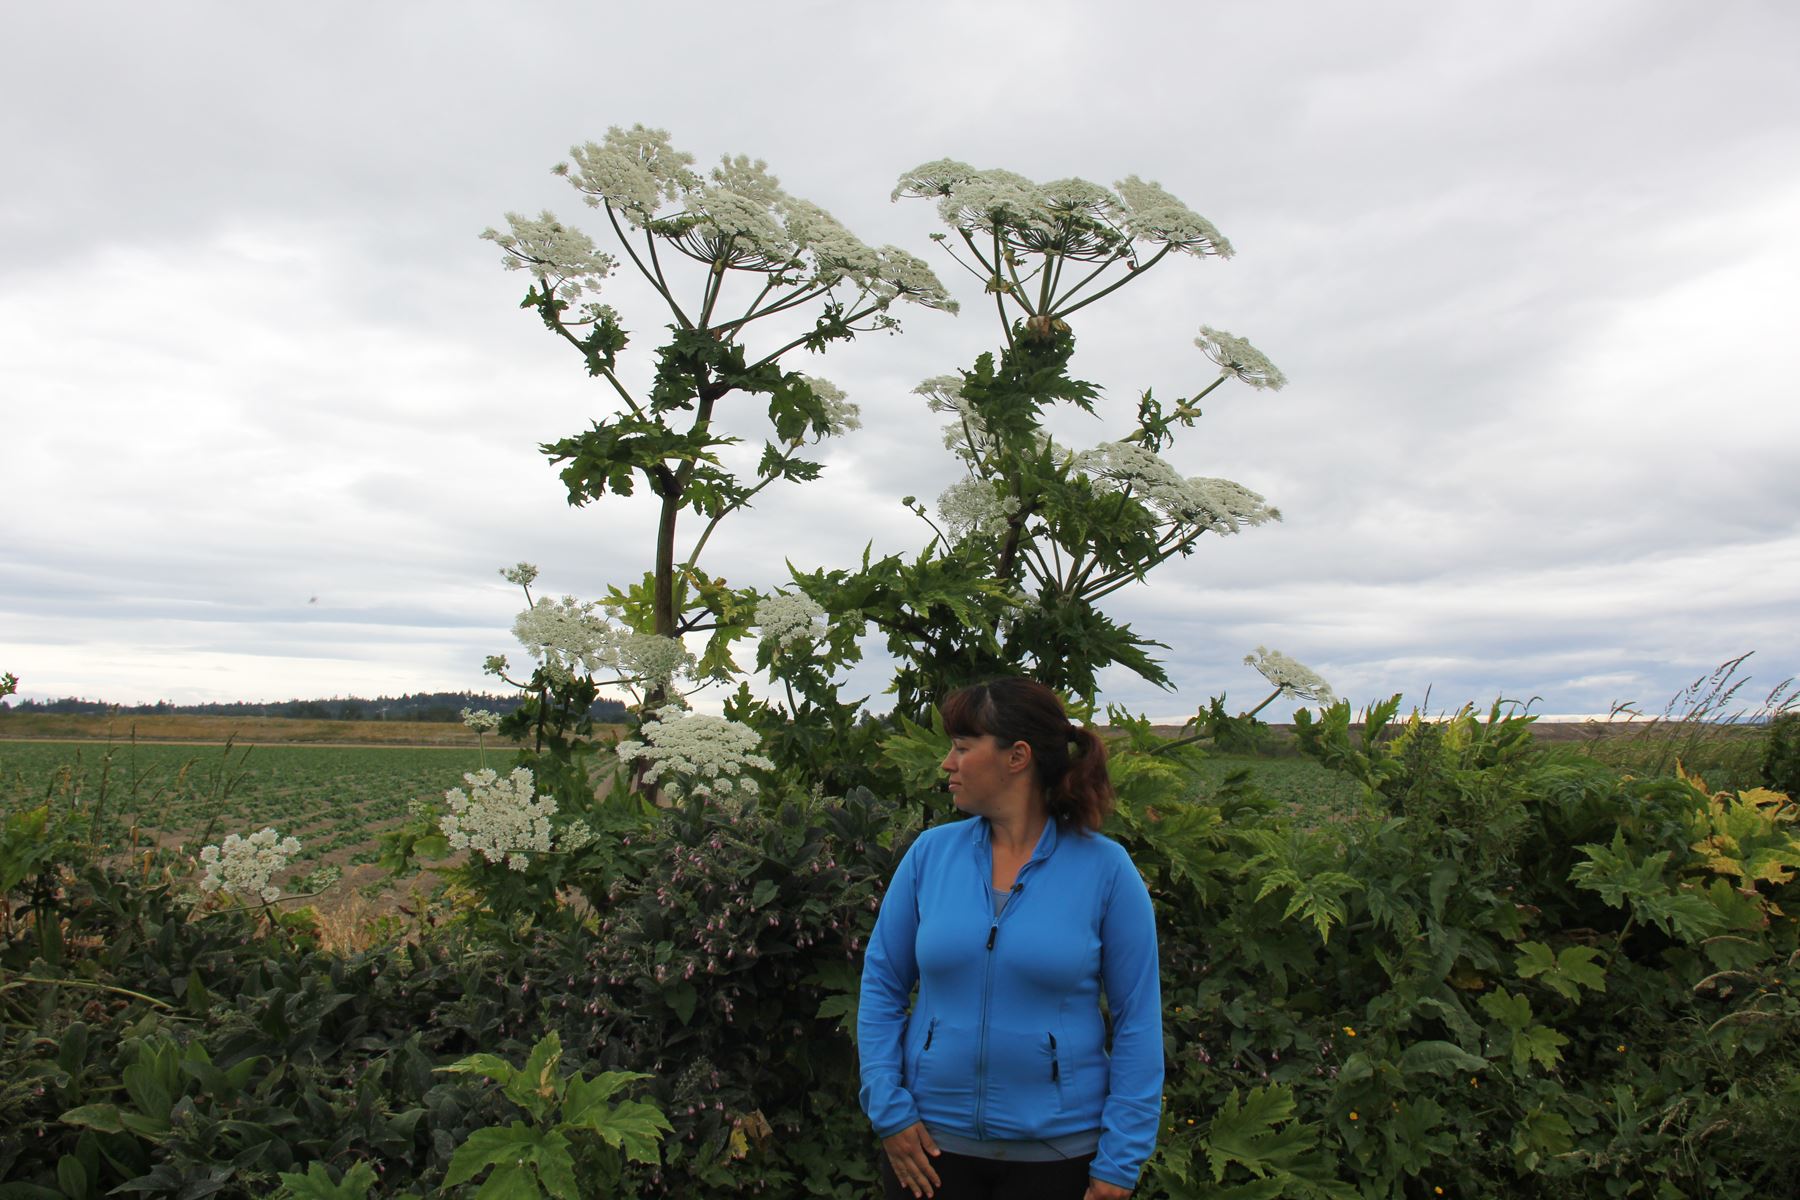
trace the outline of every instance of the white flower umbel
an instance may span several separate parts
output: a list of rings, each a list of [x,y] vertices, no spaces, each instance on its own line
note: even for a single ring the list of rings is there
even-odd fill
[[[1244,662],[1252,666],[1280,691],[1326,704],[1335,703],[1335,696],[1329,684],[1309,668],[1281,652],[1258,646],[1255,653],[1245,657]]]
[[[460,710],[460,718],[465,727],[478,733],[491,732],[498,728],[501,719],[500,715],[486,709],[471,709],[466,707]]]
[[[886,244],[879,251],[878,277],[871,282],[871,291],[876,297],[884,299],[901,298],[928,308],[953,313],[960,311],[958,302],[950,298],[947,290],[924,260],[903,249]]]
[[[567,679],[579,670],[591,673],[608,664],[615,654],[616,630],[598,613],[599,605],[565,596],[559,600],[547,597],[541,598],[517,617],[513,629],[514,636],[544,662],[547,671],[555,677]]]
[[[1106,442],[1076,457],[1076,468],[1092,480],[1098,491],[1128,491],[1169,521],[1222,534],[1280,519],[1280,511],[1267,504],[1263,497],[1229,480],[1201,477],[1186,479],[1158,455],[1136,442]]]
[[[507,581],[523,587],[528,587],[537,577],[539,573],[538,567],[530,563],[521,561],[509,568],[500,568],[499,573]]]
[[[1202,325],[1194,343],[1220,368],[1223,374],[1233,376],[1254,388],[1278,390],[1286,384],[1286,377],[1270,360],[1246,340]]]
[[[1002,527],[1019,507],[1019,498],[1005,492],[996,481],[970,476],[951,484],[938,498],[938,510],[946,529],[951,535],[959,538],[980,532],[992,532]]]
[[[885,312],[895,298],[953,312],[955,304],[927,265],[901,250],[869,247],[820,206],[787,194],[763,161],[728,155],[705,176],[693,170],[693,156],[673,149],[666,132],[637,125],[628,130],[612,127],[603,141],[571,148],[571,160],[553,169],[579,191],[588,205],[600,209],[720,273],[728,269],[765,273],[775,288],[852,287],[875,304],[862,312],[879,328],[893,327]],[[516,219],[511,235],[485,234],[508,250],[512,266],[536,268],[569,301],[599,282],[584,249],[547,213],[534,226]],[[583,308],[584,321],[617,319],[600,305]],[[771,297],[770,312],[787,307]],[[662,287],[662,268],[652,270]]]
[[[651,219],[663,201],[677,201],[684,192],[699,186],[700,178],[692,169],[693,155],[673,149],[666,131],[638,125],[626,131],[616,126],[609,129],[602,144],[588,143],[570,150],[575,165],[561,164],[556,170],[586,195],[590,206],[610,205],[640,227]]]
[[[617,653],[619,670],[647,689],[666,688],[677,675],[692,675],[695,667],[694,656],[680,640],[647,633],[631,633],[623,636],[618,645]]]
[[[860,407],[849,400],[842,388],[828,380],[812,376],[805,376],[806,381],[824,409],[827,428],[826,436],[838,436],[861,428]]]
[[[748,726],[720,717],[688,712],[675,704],[660,709],[640,729],[640,738],[621,742],[616,751],[625,763],[647,762],[643,777],[647,783],[658,784],[677,797],[690,796],[706,798],[745,797],[756,794],[757,782],[743,773],[749,768],[774,769],[771,760],[755,752],[761,737]]]
[[[1125,208],[1123,223],[1134,239],[1165,243],[1175,250],[1194,255],[1213,255],[1223,258],[1233,257],[1234,251],[1229,241],[1206,219],[1193,211],[1155,182],[1146,182],[1134,175],[1114,184]]]
[[[301,849],[301,843],[293,837],[281,838],[274,829],[267,827],[245,838],[235,834],[227,836],[222,844],[205,846],[200,853],[200,860],[207,868],[199,885],[204,892],[220,891],[239,896],[255,896],[265,902],[274,902],[282,893],[269,882]]]
[[[446,801],[452,812],[440,817],[439,826],[453,849],[470,849],[492,863],[504,862],[512,870],[524,870],[529,864],[528,853],[551,850],[551,818],[557,811],[556,801],[551,796],[534,797],[534,778],[531,769],[519,766],[503,779],[491,768],[463,775],[468,791],[457,787],[446,792]]]
[[[754,621],[764,641],[772,641],[778,649],[785,650],[798,643],[812,643],[823,637],[826,631],[826,615],[824,609],[803,593],[772,595],[761,600],[756,607]]]
[[[584,292],[598,291],[601,281],[614,270],[615,262],[612,256],[598,250],[591,237],[579,230],[564,224],[546,210],[535,220],[513,213],[505,214],[511,232],[503,234],[489,227],[480,236],[499,245],[504,250],[503,263],[508,269],[529,270],[548,288],[554,289],[563,299],[572,301]]]

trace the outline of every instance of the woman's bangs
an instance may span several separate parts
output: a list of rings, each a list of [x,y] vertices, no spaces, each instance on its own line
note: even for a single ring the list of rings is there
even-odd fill
[[[939,708],[946,732],[952,737],[981,737],[994,732],[988,727],[989,721],[982,718],[992,718],[992,703],[985,685],[974,685],[954,691],[944,699]]]

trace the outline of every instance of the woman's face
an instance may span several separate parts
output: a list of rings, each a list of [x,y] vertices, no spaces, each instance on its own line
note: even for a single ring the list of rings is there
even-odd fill
[[[1023,742],[1005,746],[993,735],[953,737],[951,749],[939,766],[948,773],[947,785],[957,808],[971,814],[984,815],[993,811],[997,801],[1010,792],[1029,768],[1029,751]]]

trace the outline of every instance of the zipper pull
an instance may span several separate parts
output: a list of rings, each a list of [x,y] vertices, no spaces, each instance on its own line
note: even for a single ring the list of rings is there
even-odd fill
[[[997,934],[997,922],[990,926],[990,930],[986,945],[987,950],[991,951],[994,947]]]

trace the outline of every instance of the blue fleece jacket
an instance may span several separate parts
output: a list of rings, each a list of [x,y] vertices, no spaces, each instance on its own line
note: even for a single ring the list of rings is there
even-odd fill
[[[992,863],[989,822],[976,818],[930,828],[909,848],[888,888],[865,958],[858,1022],[862,1105],[879,1136],[886,1137],[918,1121],[980,1140],[1037,1140],[1098,1129],[1102,1132],[1089,1176],[1130,1189],[1155,1145],[1163,1078],[1163,1043],[1154,912],[1146,888],[1124,849],[1103,836],[1047,824],[1031,859],[1020,868],[1012,894],[996,920],[990,898]],[[1103,987],[1113,1027],[1110,1055],[1099,1001]]]

